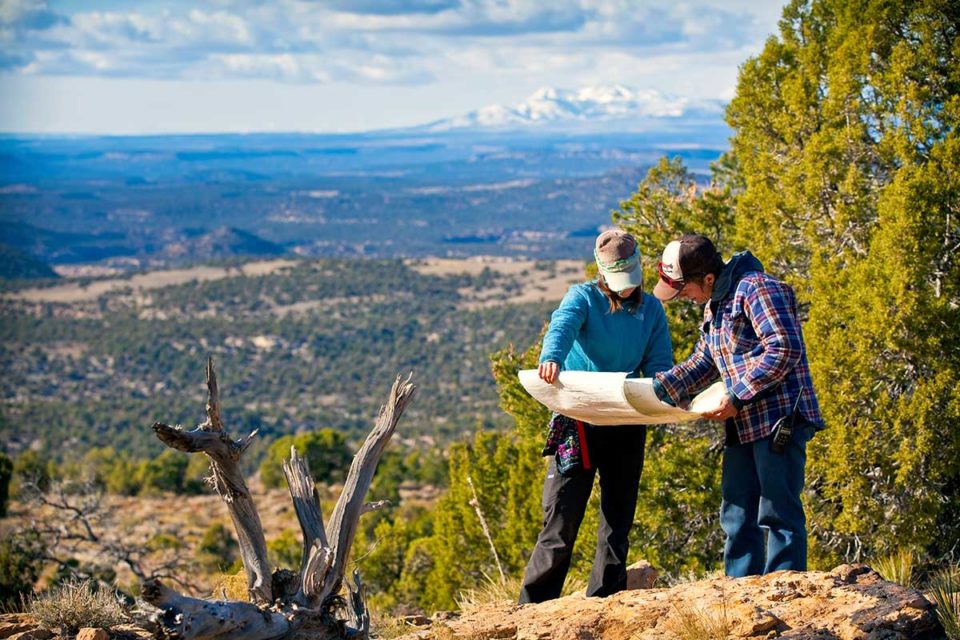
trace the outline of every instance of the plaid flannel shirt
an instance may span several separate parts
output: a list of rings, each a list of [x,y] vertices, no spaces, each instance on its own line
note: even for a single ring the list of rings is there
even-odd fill
[[[688,399],[714,382],[718,377],[722,378],[728,391],[742,406],[733,420],[740,442],[745,444],[767,437],[776,421],[791,411],[798,395],[803,390],[797,415],[820,429],[823,423],[810,374],[798,315],[795,295],[791,287],[759,271],[745,273],[726,298],[706,304],[700,338],[691,356],[668,371],[655,375],[675,404]]]

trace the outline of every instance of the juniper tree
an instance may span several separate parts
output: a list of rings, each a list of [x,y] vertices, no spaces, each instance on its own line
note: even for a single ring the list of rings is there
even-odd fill
[[[736,94],[726,113],[744,184],[736,206],[736,242],[750,246],[775,274],[787,277],[808,305],[807,342],[812,372],[829,429],[812,441],[808,477],[811,526],[822,561],[877,554],[902,545],[938,555],[951,551],[960,539],[960,286],[960,60],[960,6],[948,0],[889,2],[877,0],[794,0],[784,10],[778,37],[769,38],[763,51],[742,66]]]

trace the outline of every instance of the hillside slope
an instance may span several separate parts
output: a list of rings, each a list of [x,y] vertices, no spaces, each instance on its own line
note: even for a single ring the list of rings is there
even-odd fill
[[[48,265],[24,252],[4,244],[0,243],[0,279],[24,279],[47,278],[58,278],[57,273]]]

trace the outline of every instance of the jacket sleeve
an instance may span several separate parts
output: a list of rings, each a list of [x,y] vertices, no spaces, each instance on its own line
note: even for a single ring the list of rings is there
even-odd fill
[[[803,344],[792,291],[784,284],[761,278],[744,299],[745,310],[762,347],[762,354],[755,362],[729,389],[739,400],[748,403],[765,390],[779,383],[800,361],[803,351]]]
[[[588,300],[573,286],[563,298],[559,306],[553,313],[546,333],[543,339],[539,363],[551,361],[562,365],[568,354],[587,317],[588,307]]]
[[[656,379],[667,393],[672,401],[676,405],[691,397],[719,378],[719,373],[705,338],[701,336],[689,358],[667,371],[656,374]]]
[[[651,311],[655,316],[647,342],[646,348],[640,364],[636,372],[644,377],[653,377],[656,373],[668,370],[673,366],[673,359],[672,344],[665,313],[660,302],[651,296],[645,296],[644,304],[650,305]]]

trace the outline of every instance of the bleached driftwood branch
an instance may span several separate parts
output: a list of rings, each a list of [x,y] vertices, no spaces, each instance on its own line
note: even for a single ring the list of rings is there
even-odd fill
[[[307,637],[318,640],[346,637],[363,639],[369,636],[369,614],[365,606],[365,589],[355,571],[346,602],[338,596],[343,585],[346,566],[361,514],[384,507],[387,502],[364,502],[380,458],[414,392],[410,374],[404,381],[398,376],[372,430],[354,459],[328,525],[324,527],[319,497],[306,460],[293,450],[283,469],[304,539],[299,576],[283,569],[269,575],[266,548],[261,521],[239,469],[239,459],[257,432],[236,442],[227,435],[221,419],[216,378],[211,358],[207,365],[208,404],[206,421],[190,432],[156,422],[152,427],[164,444],[185,452],[203,452],[210,458],[215,488],[226,504],[238,534],[252,602],[212,602],[183,596],[155,581],[144,583],[143,598],[161,611],[156,617],[158,638],[197,640],[236,638],[243,640]],[[334,615],[346,611],[347,621]],[[292,577],[295,590],[288,588]]]
[[[241,558],[247,574],[249,592],[254,603],[272,603],[272,588],[265,540],[260,518],[240,469],[239,460],[256,435],[256,430],[242,440],[234,441],[224,430],[220,411],[219,392],[212,358],[208,358],[206,376],[209,398],[207,406],[207,420],[189,433],[161,423],[155,423],[152,428],[164,444],[184,452],[204,452],[210,459],[214,485],[227,507],[237,533]]]
[[[145,600],[162,611],[155,621],[157,625],[156,637],[166,640],[187,639],[260,640],[281,637],[291,632],[291,623],[282,612],[264,610],[253,604],[244,602],[202,600],[181,595],[156,580],[144,582],[142,593]]]
[[[322,547],[328,547],[326,536],[323,526],[322,512],[318,494],[306,460],[300,457],[295,448],[291,446],[291,458],[283,462],[283,471],[287,481],[293,504],[301,529],[303,537],[303,549],[300,569],[303,574],[315,543]]]
[[[363,511],[365,497],[373,478],[377,465],[403,411],[414,394],[415,386],[410,383],[411,373],[404,382],[397,376],[389,395],[387,403],[381,406],[377,423],[354,458],[347,476],[342,493],[335,506],[329,522],[329,539],[333,546],[333,561],[327,578],[318,592],[312,595],[311,602],[320,604],[330,595],[335,594],[340,590],[349,552],[355,537],[358,521]]]

